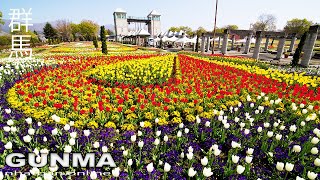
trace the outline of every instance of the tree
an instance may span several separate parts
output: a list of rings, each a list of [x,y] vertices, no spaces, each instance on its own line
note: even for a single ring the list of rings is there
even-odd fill
[[[59,35],[61,36],[63,42],[64,41],[70,41],[71,39],[72,34],[72,30],[71,27],[70,22],[69,22],[65,20],[60,20],[58,21],[57,22],[56,29]]]
[[[73,37],[74,41],[75,40],[79,37],[78,36],[80,33],[79,25],[78,24],[70,23],[71,33]]]
[[[49,39],[49,42],[53,42],[51,41],[57,38],[57,33],[56,29],[53,28],[51,24],[47,22],[44,28],[43,29],[44,34],[47,39]]]
[[[300,59],[300,56],[303,49],[303,45],[304,46],[307,35],[308,32],[305,32],[301,38],[297,48],[295,51],[291,64],[293,66],[297,66]]]
[[[236,30],[238,29],[238,26],[236,25],[229,25],[225,26],[221,29],[225,29]]]
[[[103,26],[101,26],[100,31],[100,35],[102,44],[101,49],[102,47],[102,52],[103,54],[107,54],[108,53],[107,48],[106,40],[105,27]]]
[[[202,27],[200,27],[193,33],[197,35],[196,43],[196,47],[195,51],[198,52],[199,41],[199,37],[202,36],[203,33],[208,32]]]
[[[186,26],[181,26],[177,27],[173,27],[169,28],[169,31],[175,32],[184,31],[187,35],[191,36],[193,33],[192,29],[190,27]]]
[[[93,39],[93,37],[97,36],[98,32],[98,30],[99,26],[95,23],[92,21],[88,20],[84,20],[77,26],[79,27],[79,31],[84,38],[88,41],[94,40]]]
[[[93,40],[93,44],[96,49],[98,48],[98,44],[97,37],[94,37]]]
[[[308,21],[307,19],[302,19],[294,18],[294,19],[287,21],[285,28],[284,26],[284,31],[287,33],[291,34],[295,33],[299,35],[301,35],[305,33],[309,28],[312,24],[312,21]]]
[[[0,24],[2,24],[3,26],[4,22],[2,19],[2,12],[0,10]]]
[[[114,31],[113,31],[109,29],[106,30],[107,35],[114,35],[115,34]]]
[[[263,14],[259,16],[258,21],[253,24],[252,29],[255,31],[272,31],[276,29],[276,17],[274,15],[270,14]]]

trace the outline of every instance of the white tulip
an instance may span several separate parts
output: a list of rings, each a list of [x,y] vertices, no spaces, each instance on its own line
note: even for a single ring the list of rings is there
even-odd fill
[[[284,163],[280,162],[277,162],[276,167],[277,170],[279,171],[283,171],[284,169]]]
[[[8,126],[4,126],[3,128],[5,132],[10,132],[11,128]]]
[[[91,171],[93,172],[90,172],[90,178],[93,179],[97,179],[97,177],[98,177],[96,172],[95,171]]]
[[[242,165],[237,165],[237,169],[236,170],[238,174],[242,174],[245,170],[245,167],[241,166]]]
[[[286,129],[285,128],[284,124],[283,126],[282,124],[279,129],[282,130]]]
[[[313,137],[311,141],[311,143],[315,145],[319,143],[319,139],[317,137]]]
[[[67,123],[64,127],[65,132],[66,131],[69,131],[70,129],[70,125],[68,124]]]
[[[215,156],[219,156],[221,152],[222,151],[218,149],[214,149],[214,154]]]
[[[264,123],[264,127],[266,128],[270,127],[270,123],[266,122],[268,123]]]
[[[179,127],[181,130],[184,126],[184,124],[182,123],[181,124],[180,122]]]
[[[157,138],[158,137],[161,135],[161,131],[157,131],[156,134]]]
[[[71,153],[72,149],[73,148],[69,145],[66,145],[64,148],[64,152],[67,153]]]
[[[124,150],[126,151],[123,151],[123,155],[125,158],[128,154],[128,150]]]
[[[192,152],[188,152],[186,155],[188,160],[191,160],[193,157],[193,153]]]
[[[54,115],[51,116],[52,120],[53,120],[57,123],[61,122],[60,121],[60,117],[54,114]]]
[[[32,118],[28,118],[24,120],[26,121],[26,123],[30,125],[31,123],[32,125]]]
[[[230,124],[229,123],[225,123],[224,126],[225,129],[229,129],[230,128]]]
[[[180,156],[183,160],[184,156],[184,152],[183,151],[180,155]]]
[[[192,166],[188,171],[188,176],[190,177],[194,177],[196,175],[197,171],[196,172]]]
[[[289,172],[293,170],[294,166],[295,165],[287,162],[285,165],[286,172],[287,170]]]
[[[143,133],[142,133],[139,129],[138,134],[139,137],[142,136]]]
[[[154,146],[155,144],[156,146],[160,144],[160,141],[157,137],[154,142]]]
[[[211,168],[206,168],[205,166],[203,170],[203,174],[205,177],[209,177],[213,175],[213,171],[212,173]]]
[[[155,120],[156,125],[158,122],[159,124],[159,119],[157,117]]]
[[[147,170],[149,173],[153,172],[154,168],[153,163],[151,163],[147,165]]]
[[[102,146],[102,151],[103,153],[107,153],[108,151],[108,147],[106,146]]]
[[[28,129],[28,134],[30,135],[34,135],[35,133],[35,129],[31,128]]]
[[[272,131],[268,131],[267,134],[267,135],[270,139],[272,137],[274,133]]]
[[[145,125],[144,122],[140,122],[140,125],[143,129]]]
[[[251,132],[250,131],[249,129],[245,129],[244,132],[245,135],[247,135]]]
[[[271,157],[273,157],[273,153],[272,152],[268,152],[268,155]]]
[[[291,132],[296,132],[297,128],[296,125],[291,125],[289,129]]]
[[[306,123],[303,121],[299,124],[303,127],[303,125],[304,127]]]
[[[313,180],[317,178],[318,174],[313,172],[308,171],[307,176],[309,179]]]
[[[8,141],[10,142],[6,143],[4,147],[6,147],[4,148],[8,150],[12,149],[12,145],[13,147],[12,142]]]
[[[53,166],[55,167],[49,167],[50,172],[55,172],[60,168],[57,166]]]
[[[71,132],[70,135],[70,137],[75,139],[77,136],[77,132]]]
[[[120,169],[118,166],[116,169],[115,167],[112,171],[112,176],[115,177],[119,177],[120,173]]]
[[[247,148],[249,149],[245,152],[249,155],[252,155],[254,151],[254,149],[252,148]]]
[[[262,127],[258,127],[257,132],[260,132],[258,133],[262,132]]]
[[[274,100],[270,100],[270,103],[271,105],[274,104]]]
[[[40,127],[43,125],[41,124],[43,123],[39,122],[36,124]]]
[[[167,163],[165,163],[164,168],[164,172],[169,172],[171,168],[171,165]]]
[[[138,143],[138,147],[141,148],[144,146],[144,142],[143,141],[139,141]]]
[[[72,128],[74,125],[74,121],[70,121],[69,123]]]
[[[17,180],[27,180],[27,176],[24,174],[20,174],[19,179]]]
[[[83,130],[84,136],[88,137],[90,134],[90,130]]]
[[[31,174],[35,176],[40,174],[40,170],[36,167],[33,167],[30,171]]]
[[[31,136],[29,135],[27,135],[23,137],[24,142],[29,143],[31,140]]]
[[[271,114],[274,114],[274,110],[269,110],[270,115]]]
[[[253,157],[251,156],[246,156],[245,160],[246,162],[247,163],[251,163],[253,159]]]
[[[11,109],[5,109],[6,114],[10,114],[11,113]]]
[[[313,147],[311,150],[311,153],[315,155],[317,155],[319,152],[317,147]]]
[[[199,116],[197,114],[196,119],[196,123],[200,124],[201,120]]]
[[[297,145],[294,145],[293,147],[293,151],[297,153],[301,152],[301,146]]]
[[[132,158],[131,160],[130,158],[128,161],[128,166],[132,166],[133,162]]]
[[[189,146],[188,148],[188,152],[193,152],[193,150],[194,150],[192,146]]]
[[[43,137],[43,141],[46,142],[47,142],[47,137]]]
[[[100,143],[98,142],[94,142],[93,147],[97,149],[98,148],[100,147]]]
[[[314,165],[319,167],[320,165],[320,159],[318,158],[317,157],[314,161]]]
[[[58,129],[56,128],[51,131],[51,132],[53,136],[57,135],[58,133]]]
[[[254,103],[250,103],[250,107],[253,108],[254,107]]]
[[[210,127],[210,121],[206,121],[205,125],[206,127]]]
[[[276,140],[279,140],[277,141],[281,140],[282,136],[281,134],[277,134],[276,136]]]
[[[168,140],[168,136],[166,134],[164,137],[164,141],[167,142]]]
[[[69,143],[69,145],[74,146],[76,143],[74,138],[70,138]]]
[[[305,179],[298,176],[297,175],[296,180],[305,180]]]
[[[307,109],[303,109],[302,112],[302,114],[307,114],[308,112],[308,110]]]
[[[178,131],[177,136],[179,139],[182,135],[182,132],[180,131]]]
[[[241,144],[238,143],[234,141],[232,141],[231,144],[232,148],[241,148]]]
[[[44,173],[43,176],[44,180],[52,180],[53,179],[53,175],[50,173]]]
[[[10,120],[7,121],[7,125],[10,126],[14,125],[14,121],[10,119]]]
[[[300,108],[304,108],[305,106],[302,102],[300,105]]]
[[[135,142],[137,138],[137,136],[136,135],[132,135],[130,139],[131,139],[131,142]]]
[[[205,166],[208,164],[208,159],[205,155],[205,157],[201,159],[201,163],[204,167]]]
[[[245,127],[245,123],[241,122],[240,125],[241,128]]]
[[[240,158],[239,156],[233,155],[232,156],[232,162],[236,164],[237,164]]]
[[[187,134],[189,133],[189,129],[187,128],[186,127],[184,131],[186,135]]]

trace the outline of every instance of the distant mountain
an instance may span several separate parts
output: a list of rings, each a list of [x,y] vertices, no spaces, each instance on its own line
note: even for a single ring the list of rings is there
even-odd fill
[[[43,31],[43,27],[45,26],[46,22],[42,23],[33,23],[32,22],[33,26],[29,26],[30,31],[34,31],[34,30],[38,32],[38,33],[42,33]],[[9,25],[11,21],[11,20],[4,19],[2,20],[6,23],[4,25],[0,25],[0,26],[1,31],[3,31],[7,33],[10,33],[11,29],[9,26]],[[55,20],[54,22],[48,22],[52,25],[55,26],[57,24]]]
[[[31,31],[35,31],[34,30],[38,32],[38,33],[42,33],[43,31],[44,25],[45,27],[46,22],[42,22],[44,23],[33,23],[33,26],[29,26],[29,28]],[[2,31],[8,33],[10,33],[11,29],[9,26],[9,25],[11,21],[11,20],[4,19],[2,20],[6,23],[4,25],[0,25],[1,32]],[[114,31],[114,25],[112,24],[109,24],[105,25],[105,28]],[[49,22],[54,28],[57,24],[57,21],[53,21]]]

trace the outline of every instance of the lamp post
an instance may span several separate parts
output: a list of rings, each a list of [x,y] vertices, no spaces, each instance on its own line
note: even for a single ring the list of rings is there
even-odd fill
[[[215,15],[214,26],[213,37],[213,41],[212,54],[214,54],[215,42],[216,27],[217,16],[218,4],[218,0],[216,0]]]

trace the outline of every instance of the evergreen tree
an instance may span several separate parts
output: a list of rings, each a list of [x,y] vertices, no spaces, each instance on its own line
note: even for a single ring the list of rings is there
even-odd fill
[[[297,48],[295,51],[291,64],[293,67],[298,65],[298,63],[300,59],[301,54],[303,49],[303,47],[305,43],[306,38],[308,33],[306,31],[301,38]]]
[[[103,26],[101,26],[100,33],[101,40],[102,44],[101,49],[102,47],[102,52],[103,54],[107,54],[108,53],[107,49],[106,38],[105,27]]]
[[[43,27],[44,34],[47,39],[52,39],[52,40],[56,38],[57,36],[57,31],[53,28],[51,24],[47,22],[44,28]]]
[[[98,48],[98,44],[97,37],[94,37],[93,40],[93,44],[95,48]]]

